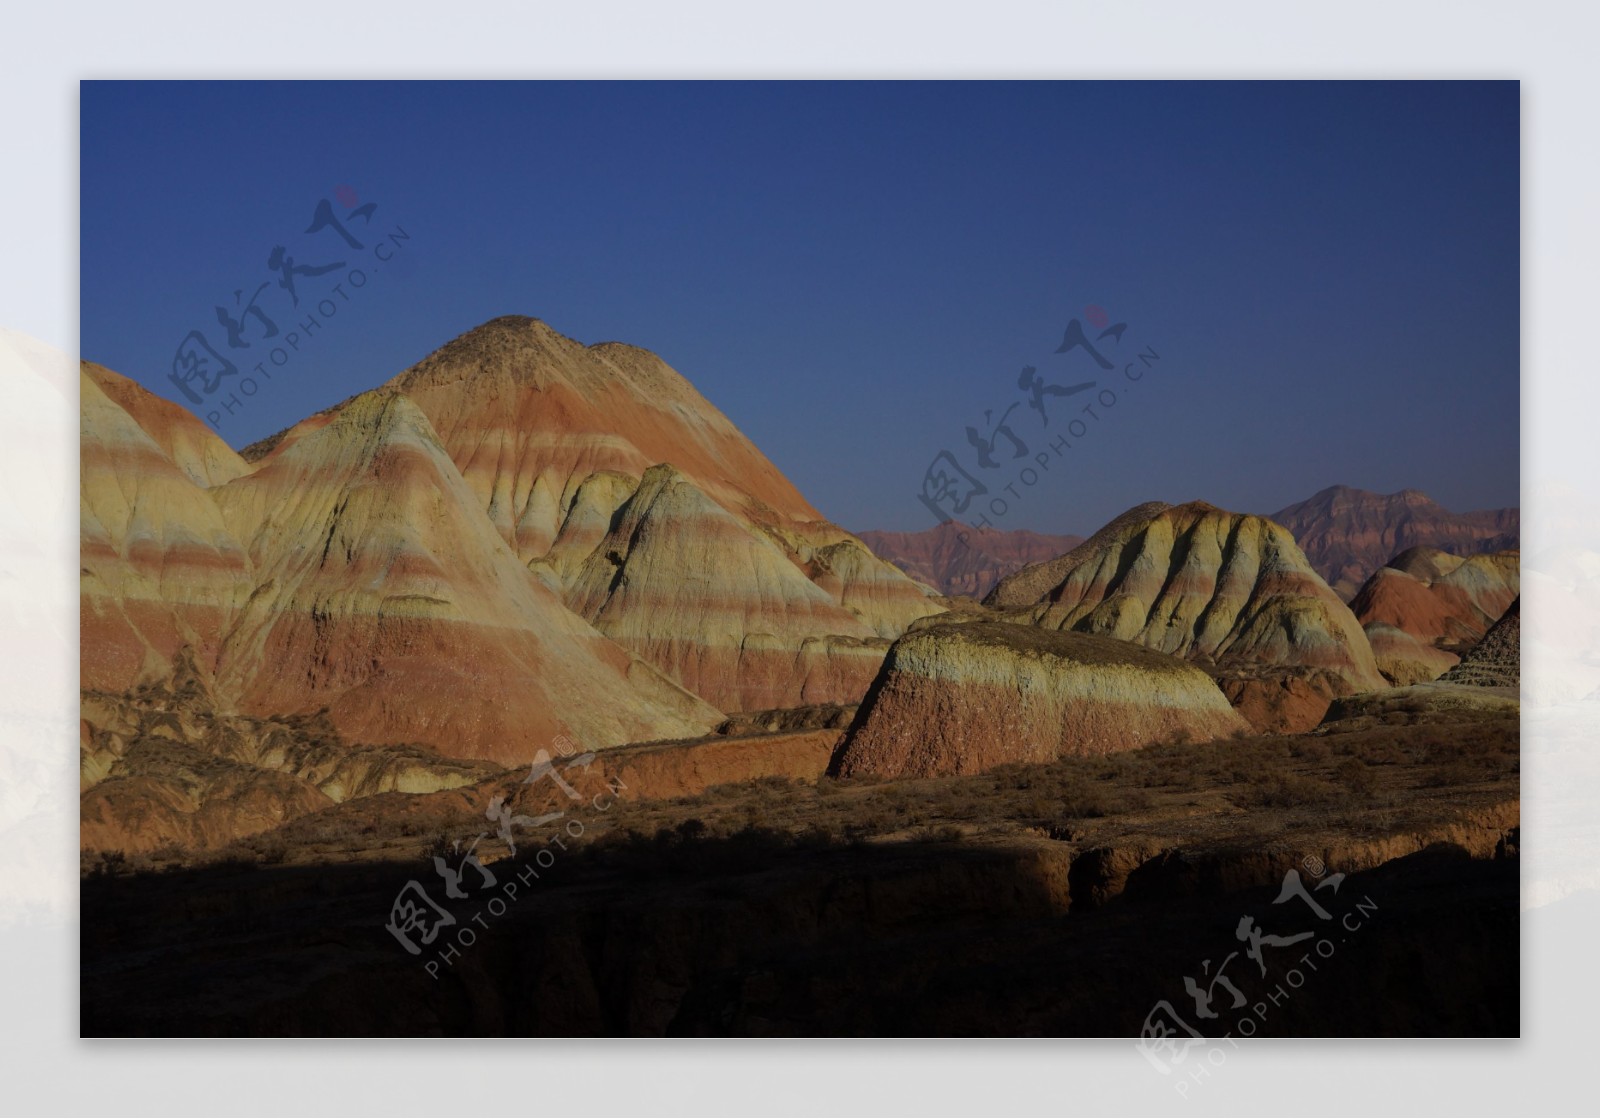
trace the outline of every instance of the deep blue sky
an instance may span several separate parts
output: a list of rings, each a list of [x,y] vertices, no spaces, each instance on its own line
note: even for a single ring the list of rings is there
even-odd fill
[[[193,328],[227,351],[212,308],[275,278],[267,254],[283,244],[302,266],[368,257],[377,236],[399,225],[412,237],[220,431],[237,447],[379,383],[470,327],[503,313],[529,314],[586,343],[615,339],[660,352],[748,434],[827,516],[852,528],[923,528],[934,522],[916,497],[929,462],[944,447],[980,478],[963,430],[1018,400],[1017,370],[1032,363],[1052,382],[1105,377],[1081,354],[1054,356],[1065,326],[1095,303],[1129,326],[1125,342],[1155,347],[1161,362],[995,524],[1087,533],[1137,501],[1203,499],[1244,511],[1271,511],[1336,482],[1387,492],[1419,487],[1456,510],[1517,504],[1519,455],[1519,91],[1516,83],[84,83],[82,101],[82,353],[183,402],[168,378],[175,349]],[[331,230],[304,234],[318,201],[376,203],[350,252]],[[293,329],[287,294],[272,285],[259,299],[284,332]],[[1044,446],[1038,415],[1021,406],[1010,417],[1033,451]],[[298,279],[304,307],[329,296],[334,276]],[[1051,401],[1053,434],[1087,398]]]

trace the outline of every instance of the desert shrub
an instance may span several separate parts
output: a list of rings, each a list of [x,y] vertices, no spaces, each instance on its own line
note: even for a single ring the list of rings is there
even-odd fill
[[[91,877],[107,877],[125,873],[128,868],[128,858],[122,850],[100,851],[96,856],[85,856],[86,870]]]
[[[1330,760],[1332,749],[1326,741],[1314,738],[1304,738],[1297,741],[1290,749],[1293,756],[1319,762]]]
[[[250,845],[261,865],[279,865],[285,861],[288,851],[287,843],[281,838],[269,835],[254,837]]]
[[[214,869],[233,871],[256,870],[259,865],[258,856],[252,851],[246,848],[231,848],[227,853],[207,864]]]
[[[450,838],[441,833],[433,838],[421,848],[421,855],[425,862],[435,857],[440,857],[448,860],[457,853],[455,847]]]
[[[1133,812],[1146,811],[1155,806],[1155,798],[1143,788],[1131,788],[1122,792],[1116,808],[1120,812]]]
[[[820,849],[836,846],[840,841],[839,833],[830,825],[823,823],[813,823],[803,830],[796,838],[797,845],[811,849]]]
[[[1457,758],[1433,767],[1424,775],[1419,783],[1423,787],[1449,787],[1477,783],[1485,779],[1485,774],[1482,768],[1465,759]]]
[[[1280,769],[1257,771],[1254,781],[1245,789],[1234,795],[1235,802],[1242,807],[1259,808],[1287,808],[1328,803],[1342,796],[1342,791],[1325,782]]]
[[[1345,757],[1334,769],[1335,776],[1354,794],[1364,797],[1371,797],[1377,790],[1377,778],[1367,763],[1356,757]]]
[[[1086,790],[1079,794],[1068,798],[1062,806],[1062,814],[1069,819],[1098,818],[1115,814],[1116,807],[1109,797],[1092,790]]]

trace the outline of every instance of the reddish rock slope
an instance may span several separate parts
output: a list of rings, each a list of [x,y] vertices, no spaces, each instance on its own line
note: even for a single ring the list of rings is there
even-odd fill
[[[1397,556],[1370,578],[1350,604],[1369,637],[1380,671],[1397,686],[1434,680],[1458,661],[1461,652],[1479,642],[1520,593],[1519,554],[1513,551],[1477,555],[1464,559],[1436,549],[1413,548]]]
[[[208,486],[242,475],[246,464],[194,417],[107,370],[84,363],[81,374],[80,492],[81,676],[83,687],[117,691],[164,677],[180,648],[193,647],[201,674],[214,672],[223,638],[253,588],[253,570],[244,546],[225,520]]]

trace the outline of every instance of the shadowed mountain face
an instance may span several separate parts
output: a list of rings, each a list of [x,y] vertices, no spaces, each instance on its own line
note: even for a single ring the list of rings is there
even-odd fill
[[[1200,501],[1173,507],[1156,501],[1129,510],[1071,552],[1003,579],[984,601],[1042,627],[1111,636],[1208,665],[1218,673],[1230,698],[1257,726],[1298,730],[1316,724],[1332,696],[1384,687],[1368,643],[1353,613],[1312,569],[1286,529],[1264,518],[1227,512]]]
[[[878,556],[886,559],[916,579],[948,596],[968,596],[981,599],[999,580],[1026,565],[1043,561],[1072,549],[1084,541],[1081,536],[1040,534],[1025,530],[976,529],[953,521],[919,532],[864,531],[858,535]]]
[[[1340,597],[1348,602],[1372,574],[1398,553],[1420,546],[1444,550],[1462,556],[1519,548],[1520,513],[1513,508],[1454,514],[1415,489],[1386,496],[1344,486],[1333,486],[1304,501],[1272,513],[1271,519],[1289,529],[1311,563]]]
[[[731,711],[860,700],[891,638],[937,608],[922,588],[816,512],[761,454],[680,376],[648,352],[615,344],[584,347],[531,318],[498,319],[455,341],[402,375],[236,455],[187,412],[96,366],[83,368],[83,686],[110,694],[166,679],[184,648],[221,710],[265,717],[327,710],[335,728],[352,742],[425,744],[458,755],[516,764],[562,733],[589,747],[705,733]]]
[[[1396,556],[1368,580],[1350,604],[1372,645],[1381,672],[1397,686],[1434,680],[1456,663],[1463,652],[1477,644],[1520,594],[1519,553],[1512,551],[1483,554],[1464,559],[1436,549],[1418,547]]]

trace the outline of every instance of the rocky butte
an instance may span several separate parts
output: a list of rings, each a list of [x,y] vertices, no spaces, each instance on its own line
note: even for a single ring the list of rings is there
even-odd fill
[[[976,621],[925,625],[896,642],[831,767],[838,776],[925,777],[975,774],[1006,763],[1051,761],[1061,757],[1103,755],[1174,739],[1203,740],[1249,730],[1209,675],[1177,658],[1116,639],[998,622]]]

